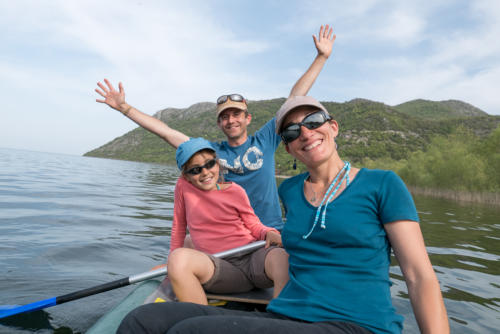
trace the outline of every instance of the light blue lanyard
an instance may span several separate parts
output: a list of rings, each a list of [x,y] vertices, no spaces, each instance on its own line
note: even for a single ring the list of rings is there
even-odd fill
[[[305,235],[303,235],[303,239],[307,239],[310,236],[318,222],[323,203],[325,203],[321,219],[321,228],[324,229],[326,228],[326,213],[327,207],[329,203],[335,195],[340,187],[344,180],[346,180],[346,188],[350,181],[349,177],[350,167],[350,163],[346,161],[343,167],[336,176],[330,185],[321,202],[317,210],[314,222],[312,227],[310,231]],[[343,175],[338,184],[332,192],[331,191],[334,185],[335,185],[342,174]],[[344,170],[346,172],[343,174]]]

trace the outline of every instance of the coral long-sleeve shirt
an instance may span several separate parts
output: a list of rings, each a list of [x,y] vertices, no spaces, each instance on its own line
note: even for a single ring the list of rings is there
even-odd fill
[[[189,229],[190,235],[195,248],[203,252],[211,254],[242,246],[257,240],[264,240],[267,232],[277,230],[263,225],[255,214],[251,206],[247,195],[244,189],[236,183],[231,183],[225,189],[208,191],[198,189],[181,176],[176,183],[174,202],[174,215],[170,246],[170,252],[183,246],[187,228]]]

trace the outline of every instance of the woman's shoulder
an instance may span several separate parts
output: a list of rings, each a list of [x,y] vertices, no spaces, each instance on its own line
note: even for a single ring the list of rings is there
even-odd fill
[[[376,179],[384,179],[388,177],[392,177],[396,176],[397,178],[397,174],[393,171],[391,170],[377,169],[361,168],[358,174],[361,176]]]
[[[391,185],[404,183],[400,176],[398,174],[391,170],[375,169],[361,168],[358,176],[365,183],[370,183],[379,188],[381,187],[391,187]]]

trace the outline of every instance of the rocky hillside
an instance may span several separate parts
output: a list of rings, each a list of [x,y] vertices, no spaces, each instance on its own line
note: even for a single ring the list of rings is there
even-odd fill
[[[322,102],[334,118],[339,122],[340,128],[338,143],[341,156],[354,162],[358,162],[365,158],[375,159],[388,158],[396,160],[405,159],[411,152],[425,148],[433,136],[450,134],[459,126],[472,130],[478,136],[486,136],[500,124],[500,116],[492,116],[469,104],[457,100],[441,101],[414,100],[395,106],[363,99],[355,99],[344,103],[330,102]],[[86,154],[84,156],[175,164],[175,150],[159,138],[139,127]],[[217,126],[215,118],[215,103],[201,102],[184,109],[168,108],[158,112],[153,116],[167,123],[171,127],[192,136],[201,136],[211,140],[224,140],[224,135]],[[252,122],[248,128],[251,134],[273,116],[285,99],[275,99],[249,102],[249,111],[252,115]],[[277,172],[287,174],[291,173],[292,160],[281,145],[277,152],[276,159]]]

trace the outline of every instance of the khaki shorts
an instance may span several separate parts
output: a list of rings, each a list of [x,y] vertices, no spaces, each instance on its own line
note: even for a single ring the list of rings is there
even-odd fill
[[[207,292],[216,293],[237,293],[249,291],[256,287],[259,288],[269,288],[273,286],[273,281],[269,279],[265,273],[265,259],[269,251],[276,248],[274,245],[268,248],[261,248],[251,253],[232,257],[228,257],[224,259],[218,258],[208,255],[214,263],[215,269],[214,274],[211,279],[202,285]]]

